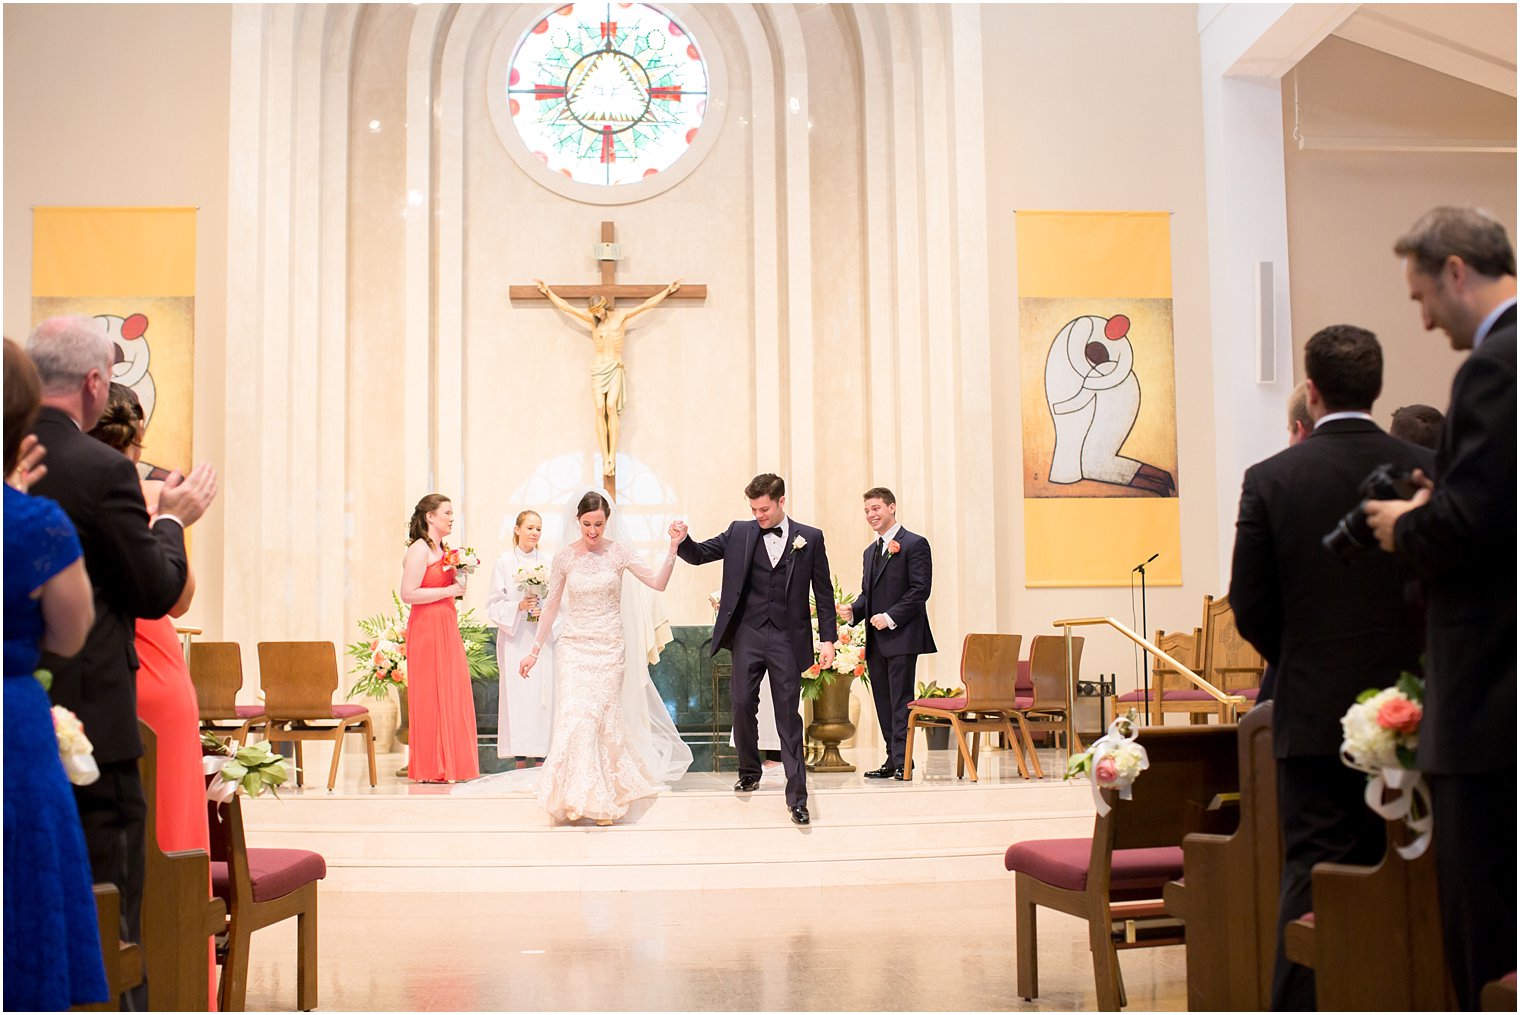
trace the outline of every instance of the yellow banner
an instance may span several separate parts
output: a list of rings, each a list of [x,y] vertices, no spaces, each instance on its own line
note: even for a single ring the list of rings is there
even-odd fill
[[[155,467],[186,470],[192,463],[195,259],[195,208],[41,207],[34,209],[32,323],[54,316],[75,315],[94,317],[105,327],[118,351],[112,379],[136,390],[149,422],[140,471],[149,476]]]
[[[1167,212],[1019,212],[1017,236],[1027,587],[1094,587],[1127,585],[1132,567],[1159,553],[1147,573],[1153,585],[1181,585],[1181,552],[1169,226]]]

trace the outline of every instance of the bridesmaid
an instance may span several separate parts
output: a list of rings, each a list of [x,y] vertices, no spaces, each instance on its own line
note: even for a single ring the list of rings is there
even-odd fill
[[[198,701],[174,622],[188,611],[196,588],[193,572],[189,570],[182,596],[164,617],[136,620],[138,716],[154,730],[157,741],[155,789],[155,839],[164,852],[187,850],[209,851],[209,830],[199,726]],[[143,409],[135,392],[127,386],[112,382],[105,411],[89,434],[137,463],[141,456],[145,425]],[[163,482],[155,480],[143,482],[144,499],[150,518],[155,513]],[[209,984],[208,1011],[215,1011],[216,979],[214,943],[208,941]]]
[[[453,508],[449,499],[439,494],[428,494],[416,504],[409,526],[409,544],[404,556],[400,599],[412,607],[406,634],[406,652],[410,740],[409,777],[416,782],[459,782],[479,776],[475,714],[469,673],[454,600],[465,592],[465,576],[443,564],[444,540],[453,530]]]
[[[512,548],[501,555],[494,568],[491,587],[485,607],[489,619],[497,626],[496,649],[500,678],[498,757],[542,760],[547,754],[552,721],[554,693],[551,664],[524,679],[518,676],[518,665],[531,649],[538,632],[537,621],[542,605],[537,596],[519,590],[517,575],[520,569],[541,563],[547,581],[549,562],[540,555],[539,545],[543,524],[539,513],[525,509],[515,519]],[[541,656],[552,658],[552,644],[546,643]]]

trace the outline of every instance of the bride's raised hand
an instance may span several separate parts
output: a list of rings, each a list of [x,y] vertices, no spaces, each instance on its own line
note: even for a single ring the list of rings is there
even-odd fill
[[[680,544],[687,536],[689,529],[685,522],[680,520],[675,520],[671,525],[669,529],[669,533],[672,549]]]

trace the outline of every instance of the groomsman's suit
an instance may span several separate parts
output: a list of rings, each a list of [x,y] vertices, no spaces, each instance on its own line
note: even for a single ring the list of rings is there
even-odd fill
[[[904,767],[908,706],[914,696],[917,656],[937,652],[926,614],[926,602],[932,586],[932,555],[928,540],[896,524],[864,549],[861,593],[851,606],[853,621],[864,625],[867,669],[881,731],[886,744],[887,759],[879,773],[887,776]],[[876,614],[887,614],[889,626],[878,631],[870,622]],[[897,551],[889,549],[895,541]]]
[[[822,531],[785,517],[777,528],[763,534],[758,521],[736,520],[722,534],[700,543],[688,537],[677,546],[678,557],[693,565],[723,560],[723,577],[719,611],[714,626],[712,653],[728,647],[733,653],[732,696],[734,738],[739,757],[739,780],[758,780],[761,774],[757,721],[760,680],[768,672],[787,781],[786,801],[789,808],[806,807],[807,793],[799,703],[801,674],[813,665],[813,639],[808,593],[810,586],[816,599],[820,642],[837,641],[834,598]]]

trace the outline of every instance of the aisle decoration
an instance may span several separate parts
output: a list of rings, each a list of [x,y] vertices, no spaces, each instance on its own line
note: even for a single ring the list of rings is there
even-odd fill
[[[393,590],[394,611],[359,620],[362,638],[346,646],[346,654],[356,661],[351,671],[358,675],[346,697],[350,699],[359,694],[377,698],[384,697],[391,688],[404,688],[406,684],[405,642],[410,609]],[[494,627],[476,619],[473,608],[458,614],[458,623],[471,679],[475,681],[495,681],[499,674],[492,641]]]
[[[1105,735],[1092,743],[1086,751],[1069,757],[1065,778],[1069,779],[1085,775],[1090,778],[1093,796],[1099,816],[1108,814],[1112,808],[1100,791],[1107,789],[1116,791],[1121,800],[1132,799],[1132,786],[1141,773],[1149,767],[1148,755],[1144,747],[1137,743],[1138,729],[1137,712],[1132,708],[1125,716],[1117,717],[1108,727]]]
[[[221,804],[240,792],[252,797],[259,797],[267,789],[278,798],[277,787],[288,781],[293,773],[293,766],[281,755],[274,752],[268,740],[232,749],[230,737],[225,741],[210,732],[201,732],[204,774],[214,776],[207,788],[207,799]]]
[[[1395,847],[1403,858],[1410,861],[1422,855],[1429,846],[1433,821],[1429,790],[1415,766],[1419,731],[1423,716],[1423,680],[1404,672],[1392,688],[1365,690],[1341,719],[1343,738],[1340,755],[1344,764],[1368,775],[1364,799],[1370,808],[1386,820],[1401,820],[1415,837],[1408,844]]]

